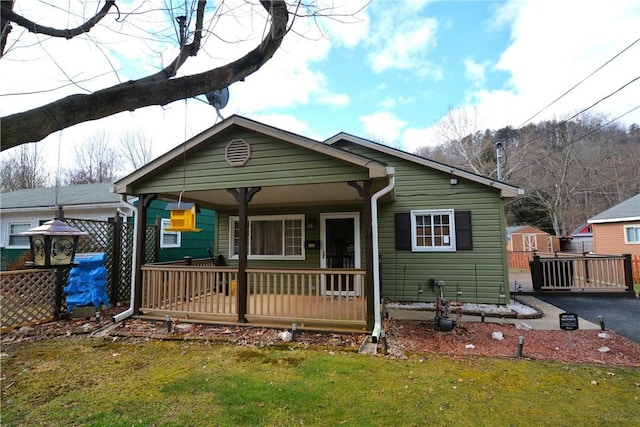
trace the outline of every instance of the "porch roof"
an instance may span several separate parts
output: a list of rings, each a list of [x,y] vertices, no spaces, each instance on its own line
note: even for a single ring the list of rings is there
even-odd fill
[[[235,199],[226,189],[242,187],[261,187],[261,191],[254,195],[252,206],[331,203],[360,203],[362,199],[350,182],[372,181],[374,191],[385,186],[394,170],[382,162],[239,116],[234,115],[171,150],[114,184],[113,192],[121,194],[157,194],[161,198],[177,200],[181,193],[183,201],[194,200],[200,204],[214,209],[238,205]],[[234,167],[225,160],[225,145],[235,138],[246,139],[254,142],[262,157],[252,157],[246,167]],[[395,195],[389,194],[387,200],[392,199]]]

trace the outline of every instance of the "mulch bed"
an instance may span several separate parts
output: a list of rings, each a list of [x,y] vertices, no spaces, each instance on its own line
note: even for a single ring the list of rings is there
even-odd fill
[[[472,322],[462,322],[449,332],[437,331],[432,321],[384,319],[385,340],[378,343],[378,355],[386,357],[404,357],[423,354],[439,354],[455,356],[480,356],[504,358],[517,358],[550,361],[640,367],[640,344],[609,331],[593,330],[519,330],[514,325]],[[282,344],[299,348],[317,347],[338,350],[357,351],[366,338],[365,333],[332,333],[298,330],[293,338],[289,335],[290,331],[247,326],[182,323],[173,324],[170,332],[165,322],[129,318],[118,324],[113,324],[113,316],[124,309],[118,307],[105,311],[99,319],[66,319],[33,326],[25,326],[1,335],[2,346],[9,346],[14,343],[71,335],[108,336],[114,339],[144,339],[195,340],[262,347]],[[519,337],[524,337],[524,344],[520,348]]]

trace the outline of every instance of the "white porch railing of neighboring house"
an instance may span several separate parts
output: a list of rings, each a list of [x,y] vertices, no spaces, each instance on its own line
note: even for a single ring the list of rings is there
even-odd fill
[[[346,269],[262,269],[248,268],[247,272],[247,297],[246,318],[250,323],[258,325],[287,324],[296,323],[301,327],[317,325],[326,326],[364,327],[366,323],[366,302],[364,291],[365,270]],[[211,266],[211,263],[193,261],[191,265],[175,264],[143,265],[142,270],[142,298],[140,310],[143,314],[162,318],[167,315],[185,320],[206,321],[237,322],[237,294],[238,268]]]

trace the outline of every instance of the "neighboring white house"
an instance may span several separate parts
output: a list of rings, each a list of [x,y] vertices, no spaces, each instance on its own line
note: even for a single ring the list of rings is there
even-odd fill
[[[115,217],[118,213],[118,207],[122,206],[120,195],[111,192],[112,183],[96,183],[58,187],[28,189],[0,194],[0,249],[4,263],[20,256],[22,252],[29,249],[29,241],[27,236],[19,235],[24,231],[37,226],[48,220],[53,219],[56,213],[56,205],[64,207],[64,217],[69,218],[104,221]]]

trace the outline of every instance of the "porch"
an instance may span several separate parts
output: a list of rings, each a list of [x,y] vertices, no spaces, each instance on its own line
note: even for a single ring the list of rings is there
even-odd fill
[[[259,326],[290,328],[294,322],[299,329],[325,329],[345,331],[365,331],[367,324],[367,303],[364,295],[365,269],[294,269],[246,268],[247,285],[246,306],[243,311],[239,305],[241,298],[238,282],[238,268],[215,266],[203,259],[189,265],[179,264],[142,265],[142,299],[140,309],[141,317],[162,320],[168,315],[180,321],[206,323],[235,324],[241,323]]]

